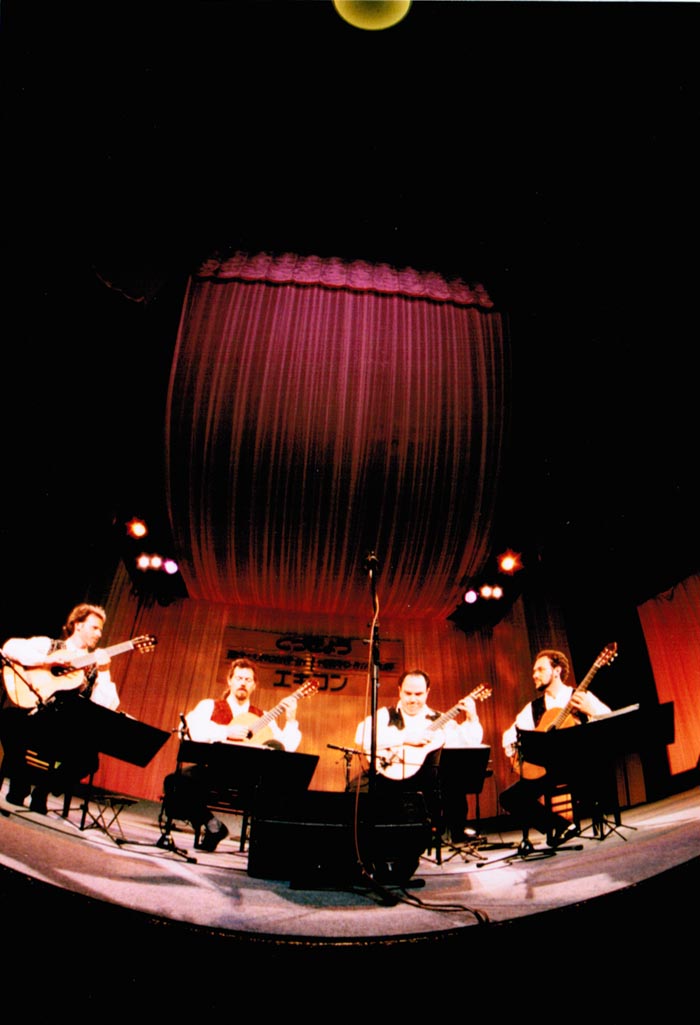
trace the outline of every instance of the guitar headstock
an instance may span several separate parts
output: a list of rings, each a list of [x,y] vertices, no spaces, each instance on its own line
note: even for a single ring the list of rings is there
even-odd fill
[[[309,679],[294,693],[294,697],[298,699],[310,696],[318,691],[319,687],[319,682],[314,679]]]
[[[133,648],[140,653],[147,653],[153,650],[157,643],[157,638],[153,635],[144,635],[133,640]]]
[[[476,701],[484,700],[490,697],[492,693],[492,688],[484,684],[480,684],[468,695]]]
[[[618,647],[616,642],[613,642],[605,647],[596,660],[595,665],[598,669],[610,664],[617,656],[618,652]]]

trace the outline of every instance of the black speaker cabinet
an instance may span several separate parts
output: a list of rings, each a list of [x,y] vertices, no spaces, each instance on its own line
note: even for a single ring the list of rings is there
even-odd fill
[[[251,818],[247,874],[255,878],[287,880],[297,888],[333,887],[361,884],[367,873],[378,883],[405,886],[416,870],[421,854],[429,847],[431,836],[430,822],[423,796],[419,793],[389,795],[345,793],[310,791],[291,801],[264,800],[259,804]]]

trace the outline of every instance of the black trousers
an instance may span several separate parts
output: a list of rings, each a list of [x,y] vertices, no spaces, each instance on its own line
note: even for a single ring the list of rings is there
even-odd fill
[[[404,779],[395,780],[387,777],[378,772],[375,776],[375,794],[391,797],[398,794],[421,794],[425,803],[433,830],[441,833],[443,828],[443,816],[439,772],[439,764],[440,750],[428,754],[424,763],[415,774]],[[369,791],[369,774],[366,770],[361,775],[350,780],[346,786],[346,791],[365,793]]]
[[[512,815],[517,822],[519,828],[526,832],[532,827],[545,835],[561,832],[569,826],[570,822],[562,816],[548,810],[540,800],[549,788],[549,781],[546,774],[535,779],[520,779],[501,793],[500,802],[505,811]]]
[[[167,819],[178,819],[190,822],[195,831],[215,817],[209,808],[207,802],[214,785],[214,780],[207,765],[193,765],[184,767],[177,771],[166,776],[163,782],[163,809]]]
[[[64,707],[48,705],[36,711],[15,707],[6,707],[0,715],[0,738],[3,748],[3,773],[9,780],[9,791],[19,802],[28,796],[33,786],[35,796],[58,795],[71,790],[80,780],[96,771],[99,765],[98,754],[90,744],[90,737],[86,738],[72,725],[69,711]]]

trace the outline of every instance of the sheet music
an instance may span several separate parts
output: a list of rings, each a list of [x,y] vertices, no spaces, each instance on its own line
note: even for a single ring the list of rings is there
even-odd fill
[[[603,721],[608,719],[635,711],[638,711],[640,707],[639,703],[626,706],[622,708],[611,711],[611,712],[591,717],[589,722]]]

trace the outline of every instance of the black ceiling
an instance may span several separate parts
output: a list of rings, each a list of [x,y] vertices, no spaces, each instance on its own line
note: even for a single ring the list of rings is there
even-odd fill
[[[13,597],[3,602],[6,621],[58,575],[57,616],[73,601],[71,587],[90,574],[120,512],[133,503],[158,508],[163,398],[185,278],[205,253],[220,247],[309,252],[419,267],[483,282],[508,319],[514,372],[513,430],[502,512],[503,543],[519,545],[559,573],[564,592],[589,596],[610,576],[626,599],[641,600],[698,568],[695,401],[698,73],[696,4],[604,4],[416,2],[400,25],[378,33],[354,29],[339,18],[330,2],[39,4],[10,0],[0,10],[5,150],[4,205],[9,227],[5,282],[5,485],[0,540]],[[72,517],[90,508],[88,543]],[[43,568],[50,552],[58,572]]]

